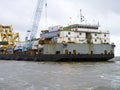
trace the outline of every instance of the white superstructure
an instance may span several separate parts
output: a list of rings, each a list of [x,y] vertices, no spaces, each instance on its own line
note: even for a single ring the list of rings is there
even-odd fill
[[[108,44],[110,43],[110,39],[109,35],[110,33],[108,31],[104,32],[103,33],[100,29],[99,31],[99,26],[95,25],[91,25],[79,24],[73,24],[75,25],[66,26],[68,27],[55,26],[52,28],[57,27],[59,27],[54,29],[55,30],[51,30],[52,27],[50,27],[47,31],[47,32],[42,31],[44,32],[41,35],[42,38],[49,39],[50,41],[50,38],[52,42],[61,43],[82,43],[97,44]]]

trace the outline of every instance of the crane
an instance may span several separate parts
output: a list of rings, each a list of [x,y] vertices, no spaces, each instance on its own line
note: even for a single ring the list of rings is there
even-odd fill
[[[40,18],[41,16],[44,3],[44,0],[38,0],[37,2],[37,6],[35,10],[35,13],[33,18],[32,27],[30,31],[29,30],[30,34],[30,41],[28,44],[27,40],[28,42],[28,36],[25,37],[26,41],[25,39],[25,45],[23,47],[23,51],[22,49],[23,52],[28,50],[32,50],[32,46],[34,42],[32,41],[35,39],[37,32],[40,20]]]

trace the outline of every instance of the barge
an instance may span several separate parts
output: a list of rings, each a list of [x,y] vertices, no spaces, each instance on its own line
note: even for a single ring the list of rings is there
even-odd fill
[[[106,61],[111,59],[114,58],[114,50],[115,46],[114,43],[110,43],[110,35],[109,31],[106,31],[106,32],[99,29],[99,25],[78,24],[72,24],[74,25],[69,25],[64,27],[59,25],[60,26],[57,26],[49,27],[48,30],[42,30],[40,36],[40,38],[34,41],[32,48],[32,50],[26,51],[23,52],[24,42],[17,43],[16,46],[12,52],[11,50],[11,54],[7,54],[5,55],[1,54],[0,57],[1,60],[18,60],[37,61]],[[30,42],[29,40],[28,43]]]

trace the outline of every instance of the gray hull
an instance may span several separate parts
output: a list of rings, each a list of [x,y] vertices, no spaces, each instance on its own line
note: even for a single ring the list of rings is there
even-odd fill
[[[108,44],[73,44],[69,43],[71,44],[46,44],[42,46],[44,47],[40,50],[41,52],[38,51],[39,54],[37,54],[37,53],[33,55],[21,54],[20,55],[16,54],[0,55],[0,59],[7,60],[16,60],[37,61],[104,61],[114,58],[114,45]]]

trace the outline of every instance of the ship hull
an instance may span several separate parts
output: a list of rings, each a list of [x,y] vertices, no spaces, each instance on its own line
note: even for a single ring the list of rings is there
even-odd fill
[[[48,54],[50,55],[0,55],[0,60],[14,60],[23,61],[21,60],[26,61],[106,61],[111,59],[115,57],[114,56],[113,54],[102,55],[104,54],[93,54],[95,55],[82,54],[78,55],[80,54],[74,55],[70,54],[72,55],[67,54],[69,55],[61,54],[63,55],[59,54],[61,55],[52,54]]]

